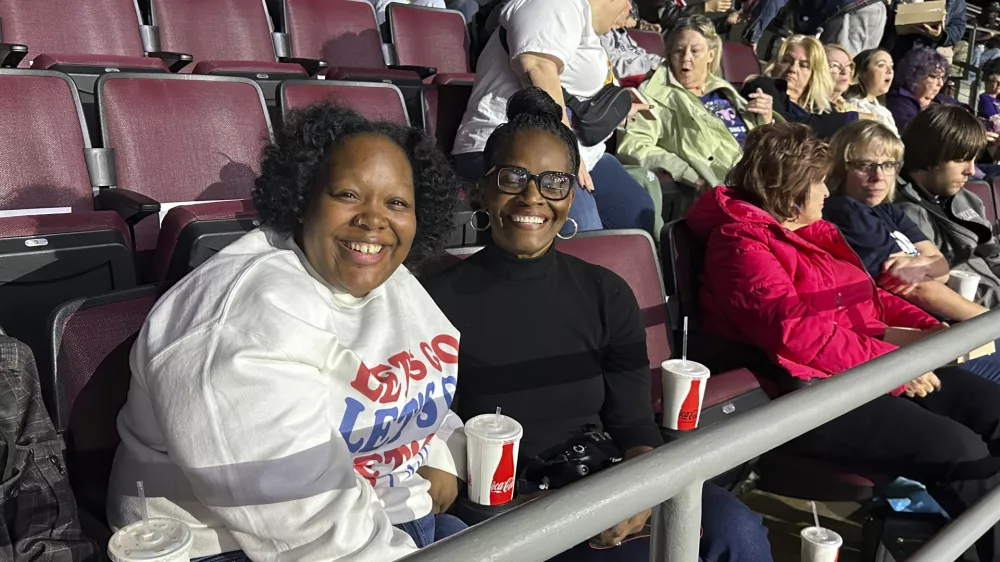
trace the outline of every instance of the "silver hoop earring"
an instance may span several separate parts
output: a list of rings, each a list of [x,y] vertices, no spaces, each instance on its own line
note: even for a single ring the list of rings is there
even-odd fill
[[[470,225],[472,229],[478,232],[489,230],[491,226],[491,218],[489,213],[485,210],[477,210],[472,213],[470,220]],[[482,213],[486,215],[487,219],[486,225],[483,227],[477,227],[477,223],[476,218],[478,213]]]
[[[574,228],[573,232],[568,236],[564,236],[560,233],[557,233],[557,237],[563,240],[568,240],[574,238],[577,234],[579,229],[577,221],[572,218],[567,218],[567,220],[573,224]]]

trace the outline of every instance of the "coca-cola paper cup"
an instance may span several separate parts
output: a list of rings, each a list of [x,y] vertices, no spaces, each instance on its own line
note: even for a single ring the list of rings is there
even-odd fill
[[[523,434],[522,426],[512,418],[499,414],[485,414],[470,419],[465,425],[467,440],[468,493],[470,501],[482,505],[493,506],[505,504],[513,500],[516,475],[516,462],[520,440]]]
[[[819,527],[812,526],[804,528],[800,533],[801,539],[801,562],[838,562],[840,549],[843,543],[842,537],[834,531]]]
[[[680,359],[672,359],[662,362],[661,367],[662,390],[663,396],[663,427],[676,430],[691,430],[697,427],[700,416],[707,380],[710,375],[708,368],[701,364],[693,361]]]

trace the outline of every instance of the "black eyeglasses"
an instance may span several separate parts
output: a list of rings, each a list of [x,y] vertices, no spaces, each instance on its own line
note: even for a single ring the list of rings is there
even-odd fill
[[[571,173],[550,171],[542,172],[536,175],[524,168],[516,166],[495,166],[487,172],[487,176],[496,172],[497,176],[497,185],[500,191],[504,193],[516,195],[524,193],[527,188],[529,181],[533,180],[543,198],[556,201],[565,199],[573,188],[577,177]]]
[[[856,170],[868,174],[872,174],[879,170],[880,170],[887,175],[897,173],[903,162],[891,161],[881,163],[870,161],[852,161],[847,163],[850,166]]]

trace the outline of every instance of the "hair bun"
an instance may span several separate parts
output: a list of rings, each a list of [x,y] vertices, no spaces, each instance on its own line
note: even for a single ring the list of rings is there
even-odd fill
[[[510,99],[507,106],[507,118],[509,122],[519,115],[532,115],[549,118],[558,122],[562,122],[562,109],[547,92],[537,87],[529,87],[516,92]]]

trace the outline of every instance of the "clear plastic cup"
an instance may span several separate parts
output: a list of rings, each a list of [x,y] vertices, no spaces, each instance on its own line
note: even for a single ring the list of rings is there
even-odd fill
[[[126,526],[115,533],[108,545],[108,554],[112,562],[188,562],[190,558],[189,554],[193,544],[193,535],[188,525],[180,521],[166,518],[153,518],[146,521],[139,521]]]

